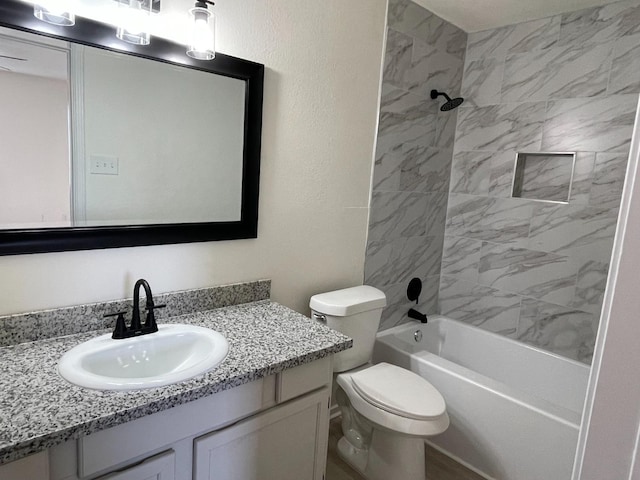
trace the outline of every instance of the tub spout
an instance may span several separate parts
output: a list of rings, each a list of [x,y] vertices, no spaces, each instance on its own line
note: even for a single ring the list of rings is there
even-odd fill
[[[427,315],[423,314],[412,308],[408,312],[408,317],[419,321],[422,323],[427,323],[428,319],[427,320]]]

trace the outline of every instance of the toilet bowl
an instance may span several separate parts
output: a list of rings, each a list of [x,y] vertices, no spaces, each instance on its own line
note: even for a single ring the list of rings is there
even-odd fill
[[[353,338],[353,347],[334,356],[333,366],[337,385],[336,399],[341,411],[343,436],[338,443],[338,454],[357,471],[370,480],[425,480],[424,438],[444,432],[449,424],[445,401],[439,392],[427,381],[411,371],[385,363],[371,365],[367,363],[371,355],[382,310],[386,304],[384,293],[372,287],[360,286],[312,296],[310,303],[314,318],[326,321],[327,325]]]
[[[369,441],[351,443],[349,434],[340,439],[338,449],[340,457],[370,480],[394,479],[399,480],[424,480],[425,474],[424,438],[444,432],[450,424],[444,400],[440,394],[431,384],[412,372],[386,363],[381,363],[353,373],[347,372],[337,375],[337,383],[346,396],[347,401],[339,396],[343,418],[343,432],[353,429],[351,418],[355,412],[362,417],[359,423],[367,422],[370,427]]]

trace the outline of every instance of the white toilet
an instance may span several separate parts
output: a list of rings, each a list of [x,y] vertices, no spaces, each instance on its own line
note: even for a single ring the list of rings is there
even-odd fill
[[[424,438],[444,432],[450,424],[443,397],[429,382],[411,371],[385,363],[374,365],[369,364],[382,311],[386,304],[386,298],[383,292],[370,286],[359,286],[316,295],[309,300],[314,319],[326,320],[328,326],[353,338],[353,347],[334,356],[333,369],[338,386],[336,400],[341,409],[343,437],[338,441],[338,450],[341,457],[368,480],[425,480]]]

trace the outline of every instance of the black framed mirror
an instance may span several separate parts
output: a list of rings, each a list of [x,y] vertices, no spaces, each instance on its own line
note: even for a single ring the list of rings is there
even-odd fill
[[[71,91],[70,98],[101,98],[102,92],[89,91],[87,78],[103,79],[116,62],[126,62],[126,76],[105,83],[121,87],[123,104],[130,100],[132,71],[138,64],[157,78],[171,77],[179,93],[177,98],[185,99],[185,92],[194,92],[202,97],[190,100],[193,106],[200,105],[203,110],[196,113],[168,101],[166,115],[154,111],[152,119],[141,120],[137,112],[152,108],[144,106],[123,116],[133,120],[132,127],[103,109],[96,113],[85,106],[80,115],[71,107],[70,127],[77,126],[77,116],[95,120],[93,125],[80,135],[83,139],[81,152],[75,150],[76,141],[71,138],[69,148],[71,169],[70,180],[70,210],[69,219],[42,224],[34,221],[3,221],[0,216],[0,255],[6,255],[253,238],[257,237],[258,206],[264,65],[218,53],[212,61],[196,60],[186,55],[184,46],[155,36],[148,46],[139,46],[115,40],[113,26],[78,17],[73,27],[63,27],[47,24],[33,17],[33,5],[16,0],[4,0],[0,4],[0,26],[22,34],[28,33],[70,43],[71,55],[83,59],[82,64],[103,65],[96,75],[86,67],[82,76],[87,89],[80,95]],[[193,126],[169,134],[154,122],[173,116],[174,128],[190,119],[202,128],[195,134]],[[137,144],[127,150],[122,146],[135,143],[121,135],[109,139],[106,134],[113,130],[143,140],[140,144],[161,144],[158,152],[149,152],[146,147]],[[150,204],[158,203],[160,213],[143,213],[141,196],[145,191]],[[11,196],[18,202],[29,202],[34,194],[22,193],[20,183],[16,183],[17,192]],[[206,159],[214,156],[229,163],[217,173]],[[180,171],[191,173],[188,179],[174,187],[167,184]],[[219,92],[217,98],[204,98],[215,85],[229,85],[230,91]],[[134,158],[154,157],[154,166],[133,166]],[[192,198],[192,205],[169,211],[183,198]],[[218,148],[218,138],[232,138],[232,147]],[[230,203],[228,212],[209,214],[217,206]],[[203,157],[202,166],[196,168],[187,151],[194,156]],[[140,80],[137,84],[147,85],[152,83],[166,92],[174,88],[157,86],[155,81]],[[120,177],[103,175],[113,166],[121,172]],[[121,199],[124,191],[135,191],[137,196]],[[217,118],[201,120],[206,112],[214,112]],[[88,187],[89,183],[103,185],[95,193]],[[154,188],[145,188],[157,171]],[[236,108],[233,112],[220,107],[230,97],[228,108]],[[166,94],[154,95],[150,100],[161,98],[165,101]],[[103,102],[103,107],[119,103],[108,100]],[[223,192],[231,198],[211,196]],[[168,68],[167,72],[158,73],[157,68]],[[0,208],[11,209],[8,201]],[[184,121],[177,116],[184,110]],[[116,198],[121,204],[119,209],[115,207]],[[123,110],[115,105],[112,110]],[[235,132],[228,130],[234,124]]]

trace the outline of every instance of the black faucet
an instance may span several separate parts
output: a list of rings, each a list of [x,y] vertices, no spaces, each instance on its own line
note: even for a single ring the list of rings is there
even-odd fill
[[[428,319],[426,314],[423,314],[416,310],[412,308],[408,311],[408,316],[413,319],[418,320],[422,323],[427,323]]]
[[[139,279],[134,285],[133,300],[133,310],[130,330],[136,331],[143,328],[140,321],[139,300],[140,289],[141,285],[145,289],[146,303],[146,307],[148,311],[147,318],[144,327],[146,329],[150,328],[152,330],[144,333],[152,333],[157,331],[157,327],[154,314],[155,305],[154,304],[151,289],[147,281],[143,279]]]
[[[112,339],[121,339],[153,333],[158,331],[154,310],[158,308],[163,308],[167,305],[155,305],[154,303],[151,289],[147,281],[143,279],[139,279],[135,284],[134,288],[132,321],[128,329],[124,319],[124,312],[118,312],[105,315],[105,317],[117,316],[116,326],[112,335]],[[143,326],[141,323],[139,305],[139,295],[141,286],[145,289],[147,317]]]

